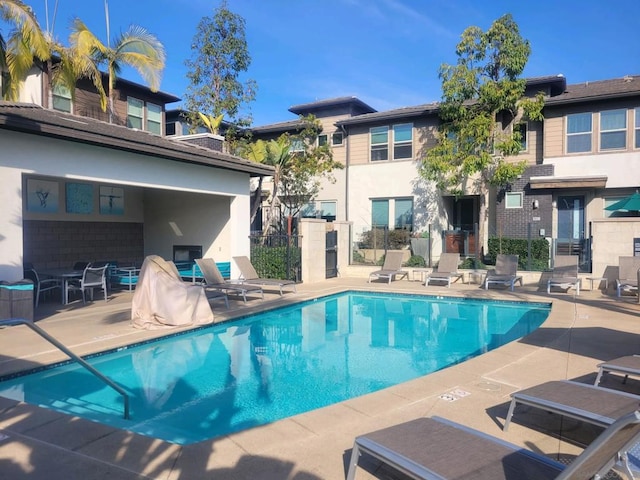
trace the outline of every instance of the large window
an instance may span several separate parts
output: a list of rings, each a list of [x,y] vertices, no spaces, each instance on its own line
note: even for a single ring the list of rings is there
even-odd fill
[[[320,218],[329,221],[335,221],[337,209],[337,201],[320,201],[318,202],[311,202],[305,205],[301,210],[301,216],[304,218]]]
[[[592,148],[592,113],[588,113],[572,114],[567,116],[567,153],[571,153],[590,152]]]
[[[412,136],[413,124],[400,124],[393,126],[393,134],[394,148],[393,159],[409,159],[413,158],[413,143]]]
[[[158,135],[162,135],[162,107],[151,103],[147,103],[147,121],[146,123],[147,127],[147,131]]]
[[[413,198],[399,198],[397,199],[376,199],[372,200],[372,227],[388,227],[394,229],[403,229],[412,230],[413,226]]]
[[[127,126],[130,128],[136,128],[142,130],[143,126],[144,102],[141,100],[131,97],[127,97]]]
[[[60,111],[71,113],[72,102],[71,101],[71,92],[66,86],[55,84],[52,91],[52,103],[53,109]]]
[[[389,130],[387,126],[380,127],[375,127],[370,129],[371,147],[371,161],[384,161],[388,160],[389,136]]]
[[[519,134],[520,138],[520,142],[521,146],[520,151],[524,152],[528,150],[528,127],[526,122],[515,124],[513,128],[515,133]]]
[[[626,132],[627,126],[626,109],[619,109],[615,110],[604,111],[600,113],[600,150],[618,149],[622,149],[626,148]]]

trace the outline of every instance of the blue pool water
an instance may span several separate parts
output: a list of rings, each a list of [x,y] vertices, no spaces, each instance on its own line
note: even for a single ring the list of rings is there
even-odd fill
[[[142,434],[180,444],[187,444],[271,422],[385,388],[435,371],[478,355],[519,338],[538,328],[548,316],[550,306],[546,304],[476,300],[377,293],[347,292],[247,317],[231,322],[203,328],[92,357],[88,361],[101,372],[124,388],[131,395],[131,419],[124,420],[122,397],[77,365],[70,363],[0,382],[0,395],[68,413]]]

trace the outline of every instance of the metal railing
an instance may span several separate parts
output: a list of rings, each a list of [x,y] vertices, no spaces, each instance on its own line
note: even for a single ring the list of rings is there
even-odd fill
[[[48,341],[60,350],[89,371],[99,379],[112,388],[122,396],[124,401],[124,419],[129,419],[129,397],[125,390],[123,389],[101,373],[79,356],[75,354],[53,337],[29,320],[17,318],[15,319],[0,320],[0,326],[11,326],[21,324],[26,325],[43,338]]]

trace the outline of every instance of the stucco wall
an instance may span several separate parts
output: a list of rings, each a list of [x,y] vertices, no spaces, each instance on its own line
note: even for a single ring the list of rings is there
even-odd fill
[[[618,275],[619,256],[633,256],[633,238],[640,238],[640,218],[609,218],[592,221],[593,246],[592,271],[593,277],[606,277],[609,282],[609,289],[615,288],[615,280]]]

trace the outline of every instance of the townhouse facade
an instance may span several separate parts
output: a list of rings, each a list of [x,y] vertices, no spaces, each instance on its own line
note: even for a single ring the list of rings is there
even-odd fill
[[[415,236],[428,231],[432,239],[432,254],[435,261],[442,252],[455,249],[468,256],[474,255],[478,245],[486,244],[487,237],[522,238],[547,238],[553,254],[579,254],[581,271],[591,272],[591,222],[612,216],[636,215],[636,212],[610,212],[606,207],[634,192],[640,185],[640,77],[635,76],[569,85],[563,75],[527,79],[526,95],[545,94],[544,121],[504,125],[508,129],[518,128],[523,135],[522,150],[513,161],[525,161],[528,169],[513,183],[491,192],[489,214],[485,224],[486,238],[462,245],[451,242],[451,238],[470,238],[476,232],[479,219],[479,195],[470,189],[457,198],[439,190],[418,176],[417,163],[435,143],[439,120],[437,103],[427,104],[379,112],[355,97],[335,98],[291,107],[289,111],[297,115],[314,114],[323,125],[321,142],[329,141],[335,159],[344,164],[344,169],[336,172],[336,183],[325,182],[321,191],[308,210],[308,215],[351,223],[353,245],[374,226],[408,230]],[[281,133],[295,129],[295,121],[291,121],[252,128],[255,138],[273,138]]]

